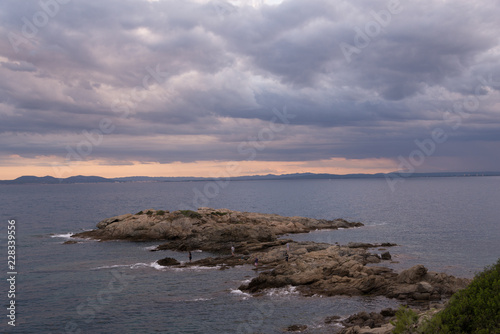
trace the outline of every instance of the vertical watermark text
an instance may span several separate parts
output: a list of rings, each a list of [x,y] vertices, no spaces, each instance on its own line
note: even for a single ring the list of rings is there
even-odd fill
[[[8,267],[7,276],[7,281],[9,286],[7,295],[8,299],[7,315],[8,321],[8,325],[12,326],[16,326],[16,281],[17,277],[16,264],[16,220],[8,220],[7,231],[7,269]]]

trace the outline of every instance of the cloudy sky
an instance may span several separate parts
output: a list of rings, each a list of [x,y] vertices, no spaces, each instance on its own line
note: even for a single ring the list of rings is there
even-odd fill
[[[346,173],[404,171],[500,171],[500,1],[430,0],[415,1],[341,0],[236,0],[232,1],[60,0],[25,1],[5,0],[0,2],[0,180],[26,175],[66,177],[79,174],[110,176],[203,176],[309,172]]]

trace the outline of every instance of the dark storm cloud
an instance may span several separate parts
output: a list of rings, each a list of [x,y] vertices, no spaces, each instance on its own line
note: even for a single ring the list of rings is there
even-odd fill
[[[289,0],[252,7],[253,1],[158,1],[44,1],[50,5],[46,10],[36,1],[11,1],[0,3],[0,132],[2,153],[29,156],[52,155],[65,156],[64,147],[81,141],[82,132],[97,129],[103,117],[113,121],[114,131],[92,152],[92,157],[124,162],[135,160],[149,162],[212,160],[241,160],[247,158],[236,149],[241,142],[251,141],[277,117],[273,109],[283,110],[285,106],[292,117],[285,131],[273,134],[273,140],[257,155],[259,160],[293,161],[327,159],[334,157],[357,158],[391,158],[409,155],[415,148],[415,140],[431,139],[433,129],[442,128],[449,138],[436,149],[435,156],[459,159],[467,168],[480,169],[493,167],[498,161],[493,152],[499,148],[500,46],[498,38],[500,6],[499,2],[431,1],[408,2],[404,1],[309,1]],[[46,23],[34,25],[44,12],[51,12]],[[43,145],[34,144],[33,137],[42,136]],[[347,55],[341,44],[352,47]]]

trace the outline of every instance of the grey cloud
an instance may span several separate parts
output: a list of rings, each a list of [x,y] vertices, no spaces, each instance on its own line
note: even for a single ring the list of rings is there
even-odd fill
[[[24,61],[22,61],[18,63],[6,62],[1,62],[0,64],[3,68],[4,67],[13,71],[30,72],[36,72],[37,68],[32,64]]]
[[[500,67],[498,36],[500,7],[490,2],[469,3],[464,1],[453,3],[429,1],[402,4],[402,11],[347,62],[339,43],[355,44],[356,27],[363,29],[373,18],[371,12],[386,9],[386,1],[309,1],[287,0],[276,6],[266,5],[256,8],[213,2],[166,1],[113,1],[69,2],[37,33],[32,43],[16,54],[6,37],[11,33],[22,35],[23,17],[29,18],[40,9],[37,2],[4,1],[0,5],[0,51],[0,134],[14,134],[17,139],[16,145],[3,143],[0,150],[5,154],[19,152],[26,155],[52,154],[65,156],[64,145],[75,141],[83,130],[95,129],[103,117],[110,118],[117,127],[106,142],[93,152],[93,156],[118,161],[179,161],[245,159],[237,151],[238,144],[257,134],[273,117],[272,109],[287,107],[290,114],[296,115],[282,134],[257,155],[260,160],[314,160],[334,157],[361,158],[381,157],[394,159],[415,149],[415,139],[429,138],[431,129],[442,126],[451,137],[435,151],[438,156],[458,158],[466,166],[490,166],[499,161],[490,155],[499,145],[500,124],[496,107],[500,101]],[[176,147],[156,145],[155,137],[164,135],[188,136],[205,135],[217,139],[208,143],[185,143]],[[443,120],[443,113],[476,98],[480,105],[466,114],[457,130]],[[32,145],[24,134],[48,136],[55,135],[67,136],[67,140],[58,139],[47,147]],[[150,85],[145,90],[145,98],[135,102],[130,93],[135,86],[141,88],[146,77]],[[112,108],[117,101],[131,110],[127,118]],[[149,69],[160,68],[161,76],[153,79]],[[482,151],[491,158],[477,159]],[[111,139],[121,137],[121,146]],[[138,137],[147,146],[137,146]],[[478,163],[465,163],[469,157]]]

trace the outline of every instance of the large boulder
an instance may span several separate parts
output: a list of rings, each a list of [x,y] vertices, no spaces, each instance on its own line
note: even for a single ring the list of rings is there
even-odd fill
[[[427,268],[420,264],[412,267],[401,272],[398,276],[396,280],[399,283],[413,284],[422,281],[427,273]]]

